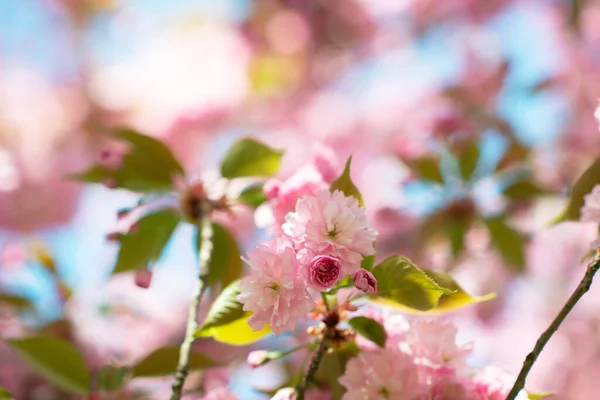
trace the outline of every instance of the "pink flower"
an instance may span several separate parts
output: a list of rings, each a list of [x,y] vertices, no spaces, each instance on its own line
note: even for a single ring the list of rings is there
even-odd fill
[[[407,336],[407,342],[409,349],[409,353],[415,358],[415,362],[422,365],[435,368],[445,366],[452,366],[460,370],[467,367],[466,358],[472,351],[472,344],[470,343],[459,347],[456,343],[457,328],[451,322],[442,320],[433,320],[431,321],[419,321],[413,324],[410,329]]]
[[[241,282],[241,293],[237,298],[244,306],[244,311],[254,311],[248,322],[253,329],[258,330],[268,323],[276,335],[294,329],[299,318],[304,318],[308,312],[314,308],[315,303],[311,298],[303,281],[295,252],[290,241],[281,237],[260,245],[248,254],[248,259],[244,259],[251,268],[250,276],[244,278]]]
[[[600,185],[596,185],[593,189],[591,193],[587,194],[584,198],[584,205],[581,209],[581,213],[580,220],[584,222],[591,222],[600,223]]]
[[[369,294],[378,292],[378,286],[377,281],[374,276],[370,272],[360,268],[357,272],[352,275],[354,282],[355,287],[364,292]]]
[[[307,249],[304,249],[309,251],[303,251],[306,255],[300,258],[305,272],[307,284],[310,288],[322,292],[332,287],[338,279],[340,275],[341,265],[340,261],[336,258],[324,255],[313,256],[314,253]],[[311,260],[305,263],[302,262],[302,258]]]
[[[516,378],[505,372],[495,367],[487,367],[473,378],[474,391],[474,395],[472,398],[475,400],[504,400],[510,391]],[[517,400],[526,400],[528,397],[526,391],[522,390],[516,397]]]
[[[346,387],[347,391],[343,396],[342,400],[360,400],[369,399],[373,400],[396,399],[414,399],[422,393],[424,388],[420,381],[418,367],[409,356],[403,353],[386,349],[382,349],[372,352],[361,352],[347,363],[345,373],[339,379],[339,383]]]
[[[322,255],[328,255],[340,259],[343,272],[350,274],[358,270],[362,261],[363,255],[374,255],[373,243],[377,235],[376,231],[370,227],[365,214],[365,208],[359,206],[357,198],[347,197],[340,191],[330,192],[324,189],[316,196],[306,196],[298,200],[295,212],[288,214],[282,228],[284,232],[291,237],[297,247],[302,248],[306,247]]]
[[[448,399],[457,400],[477,400],[471,396],[473,396],[473,387],[468,377],[457,375],[455,369],[446,367],[435,370],[431,370],[432,374],[429,378],[429,389],[426,394],[419,398],[419,400],[444,400]]]
[[[317,195],[320,191],[328,188],[329,186],[315,166],[309,164],[301,167],[291,176],[283,181],[274,178],[267,181],[264,186],[265,194],[270,201],[275,227],[275,231],[279,231],[281,224],[285,223],[285,218],[288,213],[293,211],[299,198],[308,195]]]

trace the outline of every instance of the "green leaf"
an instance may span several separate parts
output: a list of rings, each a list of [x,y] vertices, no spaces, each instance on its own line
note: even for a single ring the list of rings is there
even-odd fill
[[[364,204],[363,199],[358,189],[351,180],[350,171],[352,157],[351,155],[348,159],[343,172],[341,176],[336,179],[330,186],[330,190],[332,193],[336,190],[339,190],[343,192],[345,196],[351,196],[356,198],[361,206],[365,205]]]
[[[20,309],[29,309],[33,308],[32,302],[27,298],[12,294],[4,293],[0,293],[0,303],[4,304]]]
[[[434,308],[428,311],[430,313],[437,313],[451,311],[464,306],[493,299],[496,295],[492,293],[480,296],[473,296],[464,291],[464,290],[454,279],[451,275],[443,272],[435,271],[424,269],[423,271],[435,281],[437,285],[444,288],[450,292],[445,294],[441,295],[437,304]]]
[[[119,273],[132,270],[146,266],[148,263],[157,261],[160,257],[164,248],[180,220],[180,215],[173,210],[165,209],[143,216],[137,223],[138,228],[133,232],[126,235],[121,239],[118,257],[113,273]]]
[[[226,178],[232,178],[254,176],[270,176],[278,172],[283,151],[274,149],[254,139],[246,138],[238,141],[228,150],[221,164],[221,175]]]
[[[531,400],[538,400],[548,398],[554,396],[555,396],[555,394],[550,392],[547,392],[543,393],[528,393],[528,399]]]
[[[440,183],[445,183],[439,167],[439,159],[435,158],[421,158],[410,164],[410,168],[411,166],[417,172],[419,176],[423,179]]]
[[[213,235],[212,240],[213,244],[212,251],[208,267],[208,274],[206,277],[206,284],[212,285],[218,282],[225,287],[240,277],[243,271],[243,266],[238,245],[236,240],[229,232],[226,228],[219,224],[213,223]],[[201,236],[197,230],[195,235],[196,251],[198,255],[201,244]]]
[[[266,201],[266,197],[263,190],[263,183],[259,183],[250,186],[244,189],[237,198],[237,202],[248,205],[254,208],[256,208]]]
[[[47,336],[40,336],[23,339],[7,339],[6,342],[32,369],[47,379],[58,387],[70,392],[83,395],[88,393],[90,381],[90,376],[85,364],[80,354],[68,343],[58,338]]]
[[[402,308],[406,308],[410,310],[427,311],[436,307],[442,295],[452,293],[452,291],[440,286],[422,270],[416,266],[407,258],[400,256],[392,256],[384,261],[373,269],[373,274],[378,283],[378,293],[371,296],[372,300],[378,302]]]
[[[180,351],[179,347],[164,347],[155,350],[143,359],[143,360],[133,367],[133,377],[154,377],[174,374],[176,370],[179,358]],[[191,352],[189,362],[189,371],[209,368],[218,365],[218,364],[206,356],[200,353]]]
[[[196,332],[198,334],[211,328],[226,325],[239,319],[243,319],[245,314],[242,304],[237,300],[240,290],[239,281],[233,282],[222,291],[212,305],[205,319],[201,328]]]
[[[476,170],[479,160],[480,156],[480,151],[479,146],[477,142],[469,142],[463,150],[458,160],[462,178],[467,181],[471,179],[473,175]]]
[[[525,261],[524,238],[522,234],[507,225],[503,217],[497,217],[484,220],[485,223],[490,233],[492,243],[506,262],[516,270],[516,271],[523,272],[525,268]]]
[[[446,225],[446,231],[450,241],[452,253],[454,257],[459,255],[463,248],[466,231],[465,223],[461,221],[449,220]]]
[[[114,180],[116,187],[141,192],[163,191],[172,189],[172,176],[179,174],[183,175],[184,171],[167,146],[158,140],[127,129],[122,129],[110,134],[118,139],[129,142],[130,147],[124,155],[121,167],[113,171],[98,165],[93,166],[85,172],[73,175],[72,178],[87,182],[102,183],[109,179]]]
[[[0,400],[9,400],[13,399],[13,398],[9,392],[5,389],[1,387],[0,388]]]
[[[326,383],[328,388],[330,389],[331,400],[340,400],[346,391],[344,387],[339,382],[339,378],[344,374],[347,364],[350,359],[358,354],[359,350],[357,346],[354,342],[348,342],[340,348],[335,350],[331,353],[326,353],[323,357],[315,376],[318,382]]]
[[[534,183],[530,180],[521,180],[507,187],[503,192],[504,195],[513,200],[524,200],[529,199],[543,195],[546,192],[540,188]]]
[[[366,270],[370,272],[372,272],[375,260],[375,255],[370,255],[372,256],[363,256],[363,260],[361,263],[361,268]]]
[[[99,385],[102,390],[110,392],[118,389],[122,387],[124,383],[125,379],[127,375],[130,371],[130,369],[126,367],[117,367],[109,365],[102,367],[99,374]]]
[[[368,339],[378,345],[380,347],[384,349],[387,338],[387,334],[383,326],[378,322],[370,318],[361,316],[358,316],[353,318],[348,321],[351,327],[358,333],[362,336]]]
[[[196,337],[211,337],[219,342],[236,346],[245,346],[256,342],[264,338],[272,332],[268,324],[261,330],[255,331],[248,325],[248,319],[251,315],[251,312],[245,313],[243,318],[235,320],[227,324],[217,326],[199,331],[196,332]]]
[[[600,183],[600,158],[597,158],[588,168],[577,181],[574,185],[569,198],[567,206],[560,216],[555,219],[553,223],[569,220],[578,221],[580,218],[580,211],[584,204],[584,197],[591,192],[596,185]]]

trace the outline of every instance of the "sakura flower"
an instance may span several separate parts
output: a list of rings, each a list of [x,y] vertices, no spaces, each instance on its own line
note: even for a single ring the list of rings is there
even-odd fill
[[[300,264],[308,287],[317,291],[322,292],[332,287],[338,279],[340,275],[341,265],[340,260],[336,258],[324,255],[318,255],[310,249],[302,249],[299,255]]]
[[[323,190],[316,196],[306,196],[298,200],[295,212],[287,215],[286,220],[282,227],[284,233],[290,236],[297,247],[302,248],[308,248],[319,254],[332,256],[341,260],[343,272],[350,274],[356,272],[359,268],[364,255],[371,255],[375,253],[373,243],[378,233],[370,225],[367,220],[364,207],[360,207],[357,199],[353,197],[347,197],[340,191],[331,192]]]
[[[591,193],[587,194],[584,198],[584,205],[581,209],[581,215],[580,219],[584,222],[591,222],[600,223],[600,185],[596,185],[593,189]]]
[[[430,387],[427,393],[418,399],[421,400],[444,400],[448,399],[457,400],[474,400],[471,396],[473,392],[473,386],[468,377],[457,375],[455,370],[449,366],[432,371],[430,378]]]
[[[473,399],[490,400],[504,400],[508,394],[516,378],[505,372],[495,367],[487,367],[480,373],[474,377],[473,382],[475,387]],[[516,400],[524,400],[528,399],[528,395],[524,389],[517,395]]]
[[[301,275],[297,260],[296,253],[288,239],[280,237],[262,244],[248,254],[248,259],[244,259],[251,268],[250,276],[244,278],[241,282],[241,293],[237,298],[243,305],[244,311],[254,311],[248,322],[253,329],[258,330],[268,323],[276,335],[293,330],[299,318],[303,318],[315,305],[308,292]]]
[[[428,367],[438,368],[444,366],[452,366],[458,369],[462,369],[466,367],[466,357],[472,352],[472,343],[461,346],[456,345],[456,339],[457,329],[454,324],[448,321],[438,320],[431,321],[419,321],[413,324],[408,333],[406,342],[409,348],[408,352],[415,358],[415,362]]]
[[[339,379],[340,384],[346,387],[347,391],[343,396],[342,400],[361,400],[368,399],[373,400],[396,399],[415,399],[423,393],[424,387],[420,381],[419,370],[409,355],[399,352],[390,351],[386,349],[382,349],[372,352],[362,352],[348,362],[345,372]]]
[[[359,269],[356,273],[352,275],[354,282],[355,287],[364,292],[369,293],[376,293],[378,290],[377,280],[370,272],[363,269]]]

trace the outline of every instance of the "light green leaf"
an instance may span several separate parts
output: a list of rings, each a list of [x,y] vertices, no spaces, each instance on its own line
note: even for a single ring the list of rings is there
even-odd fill
[[[484,220],[485,223],[490,233],[492,243],[506,262],[516,270],[516,271],[523,272],[525,268],[525,259],[524,238],[522,234],[507,225],[503,217],[497,217]]]
[[[548,398],[556,395],[554,394],[556,393],[546,392],[544,393],[528,393],[528,399],[531,400],[538,400]]]
[[[154,377],[174,374],[176,370],[179,358],[180,351],[179,347],[164,347],[155,350],[147,356],[133,368],[133,377]],[[193,352],[190,354],[189,371],[205,369],[218,365],[217,363],[201,353]]]
[[[411,310],[423,311],[427,311],[436,307],[442,295],[452,293],[452,291],[440,286],[422,270],[417,267],[407,258],[400,256],[394,256],[387,259],[373,269],[373,274],[378,283],[378,293],[371,296],[373,301]]]
[[[441,295],[437,304],[434,308],[428,311],[428,313],[438,313],[450,311],[468,305],[493,299],[496,295],[492,293],[480,296],[473,296],[464,291],[462,287],[457,283],[451,275],[443,272],[435,271],[424,269],[423,271],[435,281],[437,285],[444,288],[450,292],[445,294]]]
[[[353,329],[362,336],[368,339],[378,345],[380,347],[384,349],[387,338],[387,334],[383,326],[378,322],[370,318],[362,316],[358,316],[349,320],[348,322]]]
[[[165,209],[149,214],[143,217],[137,222],[138,228],[133,232],[126,235],[121,239],[118,257],[113,273],[119,273],[132,270],[146,266],[148,263],[157,261],[160,257],[164,248],[180,220],[180,215],[173,210]]]
[[[237,198],[237,202],[256,208],[267,200],[263,190],[263,185],[264,184],[260,183],[249,186],[243,190]]]
[[[363,198],[358,189],[352,181],[350,174],[350,170],[352,157],[351,155],[348,159],[343,172],[342,175],[333,182],[330,187],[330,191],[333,193],[335,190],[339,190],[344,193],[345,196],[351,196],[356,198],[361,206],[364,205]]]
[[[594,187],[600,183],[600,158],[597,158],[588,168],[577,181],[574,185],[571,192],[567,206],[560,216],[555,219],[553,223],[569,220],[576,221],[580,220],[580,211],[584,204],[584,197],[591,192]]]
[[[251,315],[251,312],[245,313],[243,318],[235,320],[227,324],[216,326],[196,332],[196,337],[211,337],[219,342],[237,346],[245,346],[256,342],[264,338],[272,332],[268,324],[261,330],[255,331],[248,325],[248,319]]]
[[[238,245],[236,240],[229,232],[226,228],[219,224],[213,223],[213,235],[212,240],[213,244],[212,251],[208,267],[208,274],[206,277],[206,284],[212,285],[218,282],[224,287],[228,285],[239,278],[243,271],[243,266]],[[201,245],[201,235],[200,236],[197,230],[195,236],[196,250],[197,255]]]
[[[253,176],[270,176],[278,172],[283,151],[274,149],[254,139],[246,138],[236,142],[227,152],[221,164],[221,175],[226,178],[233,178]]]
[[[211,328],[226,325],[237,320],[244,318],[245,314],[242,304],[237,300],[240,290],[239,281],[233,282],[222,291],[212,305],[205,319],[201,328],[197,332],[197,336]]]
[[[118,389],[122,387],[124,383],[126,377],[130,371],[130,369],[126,367],[117,367],[110,365],[108,365],[101,368],[99,375],[99,385],[102,390],[110,392]]]
[[[1,387],[0,388],[0,400],[9,400],[13,399],[13,398],[9,392],[5,389]]]
[[[39,336],[22,339],[7,339],[6,342],[32,369],[60,388],[70,392],[83,395],[88,393],[90,381],[90,376],[85,364],[80,354],[68,343],[58,338],[47,336]]]
[[[103,183],[108,179],[113,180],[116,187],[141,192],[166,191],[171,189],[173,176],[179,174],[183,175],[184,171],[167,146],[155,139],[127,129],[122,129],[110,134],[118,139],[129,142],[130,147],[124,155],[121,167],[113,171],[98,165],[93,166],[85,172],[73,175],[71,178],[88,182]]]

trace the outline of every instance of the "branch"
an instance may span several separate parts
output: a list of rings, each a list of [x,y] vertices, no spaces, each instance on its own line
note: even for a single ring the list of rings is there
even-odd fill
[[[319,343],[318,347],[314,354],[310,364],[305,378],[303,382],[297,388],[296,400],[304,400],[304,396],[306,388],[313,382],[316,373],[324,355],[325,355],[327,348],[326,343],[329,337],[329,328],[326,328],[325,332],[322,339]]]
[[[521,370],[511,390],[505,400],[513,400],[524,387],[527,376],[535,362],[547,343],[576,304],[589,289],[592,283],[595,274],[600,268],[600,248],[596,253],[592,261],[588,266],[585,274],[578,286],[562,308],[557,316],[547,329],[541,334],[536,343],[533,350],[529,353],[524,362]]]
[[[172,386],[172,391],[171,400],[180,400],[182,391],[185,380],[189,372],[189,361],[192,344],[194,340],[194,334],[198,327],[197,317],[199,310],[200,303],[204,293],[208,287],[205,283],[205,278],[208,272],[208,267],[213,247],[213,232],[212,223],[209,218],[210,210],[210,205],[207,200],[201,202],[200,226],[201,246],[199,250],[199,263],[200,269],[195,292],[193,297],[190,303],[185,337],[180,349],[179,361],[175,375],[175,380]]]

